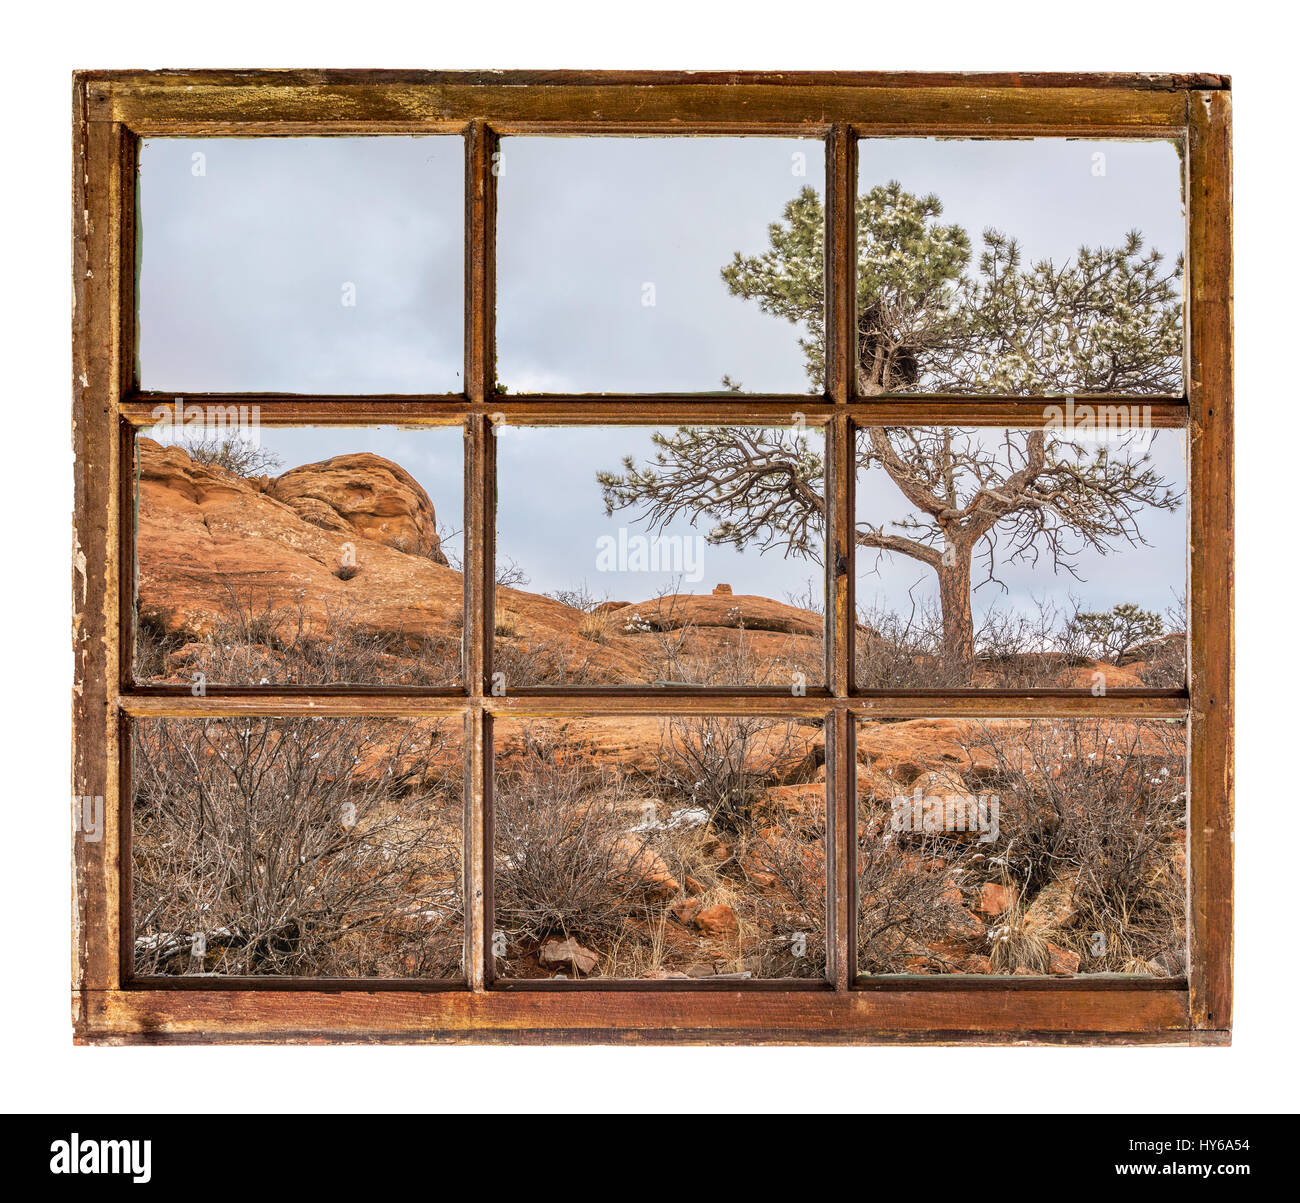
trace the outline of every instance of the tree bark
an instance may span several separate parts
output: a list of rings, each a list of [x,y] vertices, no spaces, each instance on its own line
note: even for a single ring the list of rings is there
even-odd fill
[[[974,632],[971,602],[971,558],[968,550],[954,547],[955,557],[950,553],[951,563],[941,562],[936,568],[939,580],[942,616],[945,670],[956,677],[959,686],[973,685],[975,661]]]

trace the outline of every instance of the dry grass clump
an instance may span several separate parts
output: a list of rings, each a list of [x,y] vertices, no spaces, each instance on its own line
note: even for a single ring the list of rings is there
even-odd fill
[[[988,935],[990,960],[994,973],[1011,974],[1020,970],[1040,975],[1049,972],[1051,960],[1050,942],[1045,932],[1032,926],[1027,920],[1027,912],[1022,905],[1014,905],[991,925]]]
[[[220,609],[203,634],[172,631],[168,612],[145,610],[138,615],[135,638],[135,677],[142,681],[178,680],[188,684],[201,673],[208,684],[251,685],[348,684],[449,685],[460,679],[459,614],[447,634],[420,640],[404,633],[377,631],[361,623],[352,607],[327,608],[322,615],[310,615],[303,599],[287,606],[250,593],[241,595],[228,585]]]
[[[598,613],[586,612],[579,623],[579,634],[584,638],[600,644],[606,644],[612,641],[618,630],[616,619],[612,612],[602,612]]]

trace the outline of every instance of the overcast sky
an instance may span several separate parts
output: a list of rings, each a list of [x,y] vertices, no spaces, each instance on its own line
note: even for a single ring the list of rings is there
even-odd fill
[[[140,152],[140,356],[143,387],[171,391],[280,391],[314,393],[461,392],[463,387],[463,148],[460,138],[315,138],[149,139]]]
[[[456,137],[148,140],[141,151],[141,360],[144,386],[170,391],[435,392],[462,388],[462,144]],[[718,273],[735,252],[758,254],[767,244],[766,227],[803,185],[824,185],[822,146],[815,139],[504,139],[498,221],[498,378],[512,391],[715,390],[725,372],[752,391],[805,391],[808,385],[794,327],[729,294]],[[1169,143],[880,139],[860,143],[860,188],[898,178],[910,192],[939,194],[946,222],[960,222],[978,245],[983,228],[994,226],[1021,239],[1027,260],[1071,258],[1081,243],[1115,245],[1134,226],[1171,258],[1183,247],[1178,155]],[[500,438],[499,547],[527,573],[536,592],[587,584],[593,593],[635,602],[670,584],[673,574],[597,572],[597,539],[624,526],[626,517],[605,520],[595,473],[650,450],[647,429],[508,430]],[[1185,512],[1147,516],[1142,528],[1154,547],[1079,559],[1080,582],[1054,577],[1043,568],[1008,571],[1005,604],[1022,608],[1032,596],[1076,597],[1093,607],[1130,599],[1163,610],[1184,580]],[[389,429],[262,431],[262,440],[292,466],[352,450],[370,450],[399,462],[427,487],[444,526],[461,527],[461,436],[455,431]],[[817,565],[707,547],[696,592],[724,583],[781,599],[821,579]],[[930,577],[911,561],[876,564],[862,556],[858,601],[905,607],[907,586]],[[862,481],[858,502],[878,518],[902,517],[897,491],[882,477]],[[1162,471],[1181,489],[1186,481],[1182,435],[1165,431],[1153,448]],[[978,609],[994,600],[991,586],[977,594]]]
[[[806,392],[810,389],[796,327],[730,295],[719,273],[737,251],[751,255],[767,248],[769,224],[780,219],[785,205],[805,185],[824,192],[824,148],[820,140],[756,138],[512,138],[502,141],[503,171],[499,178],[498,255],[498,378],[512,391],[632,392],[718,390],[725,374],[752,392]]]

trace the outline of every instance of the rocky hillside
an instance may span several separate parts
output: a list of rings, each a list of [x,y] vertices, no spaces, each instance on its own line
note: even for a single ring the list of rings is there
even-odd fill
[[[248,479],[191,459],[184,449],[139,441],[138,606],[143,633],[136,671],[145,679],[187,683],[200,671],[213,683],[453,683],[457,678],[464,582],[440,548],[434,505],[423,488],[399,466],[370,454],[343,455],[272,477]],[[522,589],[500,588],[496,597],[498,658],[510,684],[651,682],[663,678],[741,683],[789,683],[791,672],[804,669],[812,681],[821,680],[821,616],[766,598],[734,595],[723,585],[710,596],[670,595],[635,603],[605,602],[591,613]],[[359,644],[357,663],[312,653],[320,640]],[[236,642],[255,645],[260,654],[231,658],[211,649]]]

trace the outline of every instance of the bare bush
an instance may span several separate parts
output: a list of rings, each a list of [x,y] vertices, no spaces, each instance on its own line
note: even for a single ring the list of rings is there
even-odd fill
[[[706,716],[667,719],[663,722],[654,775],[660,787],[688,804],[704,808],[713,824],[729,831],[743,830],[752,820],[754,807],[766,785],[777,779],[789,779],[800,766],[808,763],[813,749],[803,745],[786,720],[748,716],[732,717]]]
[[[1004,875],[1029,907],[1048,889],[1063,898],[1054,915],[1041,920],[1053,941],[1080,954],[1088,971],[1180,973],[1185,963],[1185,880],[1182,855],[1186,837],[1185,732],[1181,724],[1157,721],[1084,720],[1062,721],[1043,719],[1009,730],[994,724],[973,724],[971,754],[992,761],[993,775],[985,769],[986,786],[1000,797],[1001,851],[987,862],[991,871]]]
[[[584,579],[581,585],[571,589],[562,589],[542,594],[564,605],[581,611],[585,614],[592,614],[601,606],[611,600],[608,596],[598,597],[592,593]]]
[[[283,462],[280,456],[238,433],[219,434],[214,432],[199,439],[186,442],[184,448],[194,462],[219,468],[242,478],[250,478],[269,474],[282,466]]]
[[[751,917],[754,931],[744,950],[746,961],[760,977],[824,977],[827,969],[826,929],[826,815],[824,801],[808,802],[805,813],[793,813],[779,806],[743,839],[740,862],[752,882],[739,907]]]
[[[1016,689],[1066,687],[1076,684],[1077,670],[1099,660],[1117,664],[1133,660],[1142,648],[1123,635],[1111,632],[1111,615],[1095,615],[1061,608],[1041,599],[1029,613],[994,607],[985,612],[975,633],[975,680],[981,687]],[[856,670],[858,685],[868,688],[957,688],[969,683],[969,666],[945,652],[942,612],[934,601],[913,602],[906,612],[877,607],[862,611],[857,639]],[[1123,643],[1123,653],[1113,655],[1114,643]],[[1159,641],[1151,647],[1162,653],[1167,644]],[[1160,671],[1176,672],[1162,661]]]
[[[1187,643],[1188,621],[1186,595],[1181,593],[1165,612],[1164,623],[1170,634],[1134,649],[1133,655],[1142,661],[1137,673],[1145,686],[1156,688],[1181,688],[1187,683]]]
[[[316,976],[455,976],[462,944],[460,736],[448,723],[359,719],[212,718],[143,720],[136,724],[132,759],[133,905],[135,972]]]
[[[520,635],[517,625],[498,611],[493,648],[493,671],[500,673],[510,690],[535,686],[574,686],[610,684],[609,673],[595,662],[595,646],[578,654],[574,644],[559,644],[543,632]],[[595,645],[599,641],[587,640]]]
[[[549,935],[605,943],[620,933],[631,918],[649,919],[653,900],[663,895],[662,883],[655,884],[655,860],[646,835],[631,830],[638,817],[621,775],[600,772],[587,760],[566,756],[560,739],[527,726],[522,754],[507,769],[498,771],[495,784],[495,878],[496,928],[504,933],[517,955],[531,952]]]
[[[497,765],[495,817],[496,928],[506,936],[506,969],[512,977],[543,971],[530,958],[547,939],[575,938],[600,957],[601,976],[635,977],[727,973],[769,977],[814,977],[825,971],[825,802],[798,803],[797,813],[764,799],[756,783],[748,823],[731,827],[717,820],[697,795],[684,795],[652,765],[645,770],[600,766],[556,730],[523,726],[522,744]],[[710,912],[735,920],[730,931],[695,926],[695,915]],[[765,725],[749,733],[766,752],[779,742]],[[707,758],[718,745],[706,741],[698,746]]]
[[[973,848],[958,837],[927,832],[896,832],[891,829],[889,806],[864,797],[859,805],[857,853],[857,949],[858,971],[865,974],[905,973],[918,956],[937,968],[951,971],[966,952],[953,946],[951,931],[961,909],[961,893],[956,887]]]

